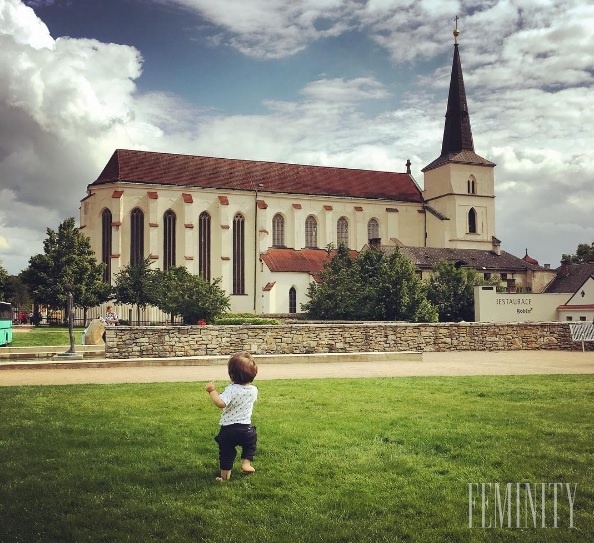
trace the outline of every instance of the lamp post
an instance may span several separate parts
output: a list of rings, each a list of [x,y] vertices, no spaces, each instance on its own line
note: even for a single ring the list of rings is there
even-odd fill
[[[64,286],[67,296],[67,314],[69,333],[70,345],[70,349],[63,354],[75,354],[73,326],[74,315],[73,308],[73,302],[72,285],[68,284]]]

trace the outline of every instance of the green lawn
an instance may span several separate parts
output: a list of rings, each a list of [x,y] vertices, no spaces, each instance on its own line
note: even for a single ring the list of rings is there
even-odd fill
[[[17,331],[13,331],[13,340],[10,345],[12,347],[47,346],[70,346],[69,331],[67,327],[34,327],[25,332]],[[75,343],[80,344],[83,327],[74,327]]]
[[[255,475],[245,477],[235,472],[229,483],[215,483],[218,467],[215,437],[219,412],[203,391],[205,383],[0,388],[0,459],[0,542],[28,542],[340,542],[587,542],[594,532],[594,375],[564,376],[362,379],[342,379],[256,382],[261,394],[253,417],[260,433]],[[563,483],[575,485],[573,529],[569,529],[569,503],[564,486],[558,490],[558,529],[553,527],[553,489],[546,492],[545,528],[535,527],[529,515],[529,528],[516,529],[515,483]],[[512,527],[481,528],[481,497],[477,495],[472,515],[475,528],[469,528],[469,483],[491,483],[486,510],[486,524],[494,522],[494,485],[513,483]],[[537,526],[541,526],[540,491],[535,493]]]

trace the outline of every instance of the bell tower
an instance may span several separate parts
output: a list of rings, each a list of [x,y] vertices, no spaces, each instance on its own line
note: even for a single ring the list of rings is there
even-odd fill
[[[458,38],[458,17],[456,17],[456,27],[454,31],[454,51],[441,153],[439,157],[422,169],[424,176],[424,190],[423,194],[427,220],[426,247],[445,247],[469,249],[491,249],[495,235],[494,174],[495,164],[475,153],[459,51]]]

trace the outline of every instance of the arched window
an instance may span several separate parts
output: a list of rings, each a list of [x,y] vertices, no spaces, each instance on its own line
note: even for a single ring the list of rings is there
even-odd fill
[[[477,233],[477,214],[474,208],[471,208],[468,213],[468,232],[471,233]]]
[[[348,247],[349,240],[348,237],[348,220],[344,217],[340,217],[337,222],[337,246],[344,245]]]
[[[106,282],[111,284],[111,263],[112,241],[112,214],[110,210],[104,209],[101,216],[102,226],[102,250],[101,252],[102,262],[106,265],[103,274],[103,280]]]
[[[278,247],[285,247],[284,238],[284,230],[285,224],[284,217],[279,213],[274,215],[272,220],[273,242],[273,246]]]
[[[163,269],[166,270],[176,265],[176,214],[171,210],[167,210],[164,215],[163,219],[164,221],[163,256]]]
[[[211,243],[211,218],[208,212],[204,211],[199,216],[199,226],[198,230],[199,238],[198,259],[199,275],[207,281],[210,281],[211,251],[210,247]]]
[[[289,291],[289,313],[296,313],[297,311],[297,302],[296,289],[292,286]]]
[[[239,213],[237,213],[234,218],[233,225],[233,294],[245,294],[245,238],[244,217]]]
[[[305,243],[306,247],[311,248],[317,248],[317,222],[316,218],[312,215],[307,217],[305,224]]]
[[[379,224],[377,220],[375,219],[370,219],[367,226],[368,234],[368,240],[376,239],[380,237],[379,232]]]
[[[468,194],[476,194],[476,180],[473,178],[475,177],[470,177],[467,183]]]
[[[130,265],[133,266],[139,265],[144,259],[144,214],[142,210],[138,208],[134,208],[130,214]]]

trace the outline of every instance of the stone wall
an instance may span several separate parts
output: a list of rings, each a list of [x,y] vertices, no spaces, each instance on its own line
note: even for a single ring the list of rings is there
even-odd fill
[[[245,349],[255,354],[292,354],[360,352],[440,351],[573,350],[581,350],[581,343],[572,342],[568,323],[548,322],[542,323],[451,323],[426,324],[394,323],[306,324],[292,324],[273,326],[215,326],[111,327],[106,330],[106,357],[114,359],[228,355]]]

